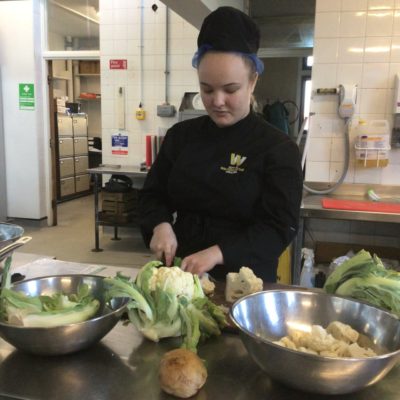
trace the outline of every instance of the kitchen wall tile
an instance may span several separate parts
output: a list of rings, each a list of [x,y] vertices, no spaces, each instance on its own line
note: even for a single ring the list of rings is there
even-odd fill
[[[333,126],[333,122],[332,117],[328,116],[320,115],[315,115],[311,117],[310,122],[310,134],[312,138],[330,138],[332,135]]]
[[[384,113],[386,108],[386,90],[382,89],[359,89],[360,97],[360,113],[366,114],[373,113]]]
[[[344,171],[344,162],[332,162],[331,160],[330,165],[330,171],[329,182],[335,183],[338,182],[342,175]]]
[[[99,0],[99,7],[102,11],[104,10],[108,10],[113,8],[113,4],[112,1],[108,0]]]
[[[138,24],[130,23],[132,24],[128,24],[128,29],[127,27],[128,33],[127,31],[128,38],[129,40],[136,39],[140,39],[140,26],[139,28]]]
[[[319,161],[323,162],[330,161],[330,152],[331,138],[309,138],[309,147],[307,155],[307,159],[310,161]]]
[[[128,25],[118,25],[114,26],[114,33],[113,38],[119,40],[127,40],[128,38]]]
[[[350,184],[354,184],[355,182],[355,170],[353,162],[350,159],[350,164],[349,164],[347,173],[344,180],[344,183]]]
[[[365,42],[365,48],[364,61],[365,63],[372,62],[390,62],[390,57],[391,37],[366,37]]]
[[[378,184],[382,183],[381,182],[381,169],[379,168],[371,168],[357,167],[355,171],[355,183]]]
[[[393,119],[394,98],[394,90],[392,89],[388,89],[386,92],[386,100],[385,113],[387,114],[389,113],[390,114],[389,121],[391,122]],[[383,119],[387,119],[385,116]]]
[[[128,54],[128,41],[126,40],[114,40],[114,50],[113,55],[120,57],[125,56]]]
[[[397,36],[400,35],[400,10],[395,10],[394,14],[393,31],[393,36]]]
[[[371,10],[386,10],[393,9],[394,7],[394,0],[368,0],[368,9]]]
[[[131,23],[131,21],[129,21],[127,11],[124,9],[114,9],[113,14],[113,23],[116,27],[116,25],[127,24]]]
[[[395,36],[392,38],[391,49],[391,54],[390,61],[396,63],[400,62],[400,36]]]
[[[310,107],[310,111],[315,113],[318,114],[333,114],[337,112],[338,104],[338,102],[337,95],[313,95],[313,98]]]
[[[111,40],[114,38],[113,35],[114,30],[112,25],[108,25],[102,24],[100,26],[100,30],[99,30],[101,41],[106,40]]]
[[[331,39],[318,38],[314,40],[314,64],[323,63],[333,63],[337,62],[338,46],[339,42],[337,38]]]
[[[337,64],[314,64],[312,71],[312,85],[314,89],[321,88],[330,88],[336,87],[336,74]]]
[[[400,9],[400,0],[395,0],[395,7],[396,9]]]
[[[135,39],[131,40],[129,39],[127,42],[127,55],[132,56],[136,56],[140,55],[141,43],[139,39]]]
[[[389,63],[368,63],[364,65],[363,71],[362,84],[362,88],[388,88],[389,67]]]
[[[342,138],[344,137],[345,125],[345,121],[341,118],[337,117],[337,115],[335,115],[332,121],[332,137],[337,138]]]
[[[331,149],[330,156],[331,164],[335,163],[336,162],[340,163],[342,165],[345,158],[345,143],[344,136],[341,138],[333,138],[331,144]],[[349,150],[352,151],[352,149]]]
[[[306,179],[304,179],[308,182],[329,182],[329,161],[323,162],[321,162],[307,161],[306,174]]]
[[[316,12],[339,11],[340,11],[341,5],[341,0],[318,0],[316,3]]]
[[[330,38],[339,36],[339,22],[340,12],[321,12],[318,16],[315,21],[314,38]]]
[[[341,11],[349,11],[354,10],[358,11],[367,10],[368,2],[368,0],[350,0],[352,1],[346,0],[342,0],[341,7]]]
[[[124,9],[128,8],[128,7],[131,2],[131,0],[113,0],[113,5],[114,9],[117,8]]]
[[[362,79],[363,63],[358,63],[356,64],[338,64],[337,69],[337,85],[342,84],[347,84],[351,83],[361,85]]]
[[[114,40],[102,40],[101,42],[100,49],[101,55],[108,56],[114,54]]]
[[[114,12],[112,8],[108,9],[102,9],[100,16],[100,24],[103,25],[112,25],[113,23],[113,14]]]
[[[362,63],[364,54],[364,49],[365,37],[360,37],[358,38],[339,38],[338,59],[338,63]]]
[[[395,75],[398,74],[400,75],[400,63],[390,63],[389,74],[388,81],[389,79],[389,86],[392,90],[394,88],[395,82]]]
[[[381,179],[381,184],[385,185],[386,184],[395,184],[400,185],[400,165],[398,164],[391,164],[389,163],[388,167],[382,168]]]
[[[365,36],[366,30],[367,12],[358,11],[356,12],[342,12],[340,15],[340,32],[339,37],[361,37]]]
[[[140,29],[141,15],[140,10],[140,6],[133,6],[133,7],[126,9],[125,10],[127,16],[128,24],[129,25],[131,24],[137,26],[138,29]]]
[[[366,36],[391,36],[393,28],[394,12],[392,11],[369,11],[367,17]]]

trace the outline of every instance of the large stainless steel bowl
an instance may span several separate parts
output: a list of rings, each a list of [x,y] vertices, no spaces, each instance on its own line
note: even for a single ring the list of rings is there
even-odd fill
[[[384,377],[400,358],[400,321],[393,315],[374,307],[361,302],[317,292],[294,290],[272,290],[257,293],[238,300],[232,307],[231,318],[240,330],[241,338],[250,355],[259,366],[273,378],[296,389],[323,394],[341,394],[353,392],[375,383]],[[272,343],[287,335],[289,327],[300,327],[306,331],[316,324],[325,327],[331,322],[337,320],[350,325],[363,336],[369,338],[374,348],[379,351],[378,356],[360,359],[350,358],[335,358],[318,356],[288,349]]]
[[[16,241],[23,235],[24,231],[24,229],[20,226],[13,224],[6,223],[0,222],[0,261],[5,258],[8,254],[8,250],[7,252],[3,254],[2,249]]]
[[[94,297],[100,301],[100,309],[94,317],[84,322],[49,328],[38,328],[22,327],[0,322],[0,336],[9,343],[19,349],[31,353],[41,355],[57,355],[71,353],[86,348],[102,339],[117,323],[125,309],[128,299],[112,299],[111,308],[106,304],[103,277],[91,275],[57,275],[27,280],[13,285],[14,290],[21,291],[29,295],[48,295],[60,292],[67,294],[77,293],[78,286],[86,283]]]

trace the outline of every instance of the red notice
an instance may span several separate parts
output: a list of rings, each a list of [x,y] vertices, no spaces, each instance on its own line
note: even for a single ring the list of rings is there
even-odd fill
[[[110,59],[109,61],[109,65],[110,69],[127,69],[127,60],[125,59]]]

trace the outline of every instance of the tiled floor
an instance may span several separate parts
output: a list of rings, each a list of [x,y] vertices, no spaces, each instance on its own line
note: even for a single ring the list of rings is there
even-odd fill
[[[33,227],[26,223],[15,222],[25,227],[25,235],[32,236],[32,240],[16,251],[37,254],[48,256],[53,256],[60,260],[115,266],[132,267],[139,267],[151,259],[151,255],[144,245],[139,230],[131,228],[119,229],[121,240],[117,241],[111,240],[113,236],[113,228],[100,228],[100,247],[104,250],[100,252],[93,252],[94,242],[94,204],[93,195],[80,198],[62,203],[58,205],[58,225],[54,227]]]

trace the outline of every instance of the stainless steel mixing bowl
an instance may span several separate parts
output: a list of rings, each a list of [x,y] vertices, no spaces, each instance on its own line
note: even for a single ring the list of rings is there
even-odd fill
[[[231,309],[231,318],[239,329],[242,340],[250,355],[259,366],[273,378],[296,389],[323,394],[341,394],[353,392],[377,382],[386,375],[399,359],[400,353],[400,322],[395,316],[372,306],[353,300],[318,292],[295,290],[270,290],[247,296],[237,301]],[[335,358],[318,356],[288,349],[272,343],[287,335],[289,327],[309,330],[313,324],[325,327],[331,322],[336,320],[350,325],[366,339],[370,339],[370,343],[379,355],[367,358]]]
[[[86,348],[102,339],[117,323],[125,309],[128,299],[112,299],[110,308],[105,302],[103,277],[91,275],[58,275],[32,279],[17,283],[13,286],[14,290],[21,291],[29,295],[48,295],[60,292],[67,294],[77,293],[79,285],[87,284],[94,297],[100,301],[100,309],[94,317],[84,322],[49,328],[38,328],[22,327],[0,322],[0,336],[9,343],[19,349],[31,353],[41,355],[57,355],[71,353]]]
[[[13,224],[0,222],[0,261],[4,259],[9,253],[9,251],[5,252],[2,251],[3,249],[19,239],[24,234],[24,229],[20,226]]]

